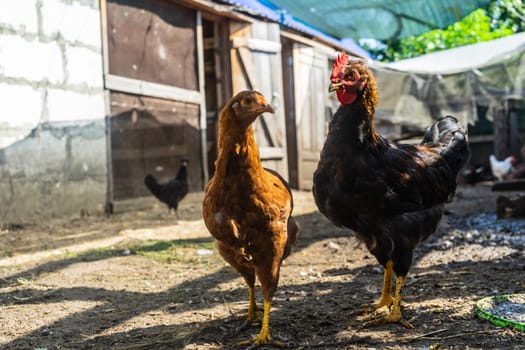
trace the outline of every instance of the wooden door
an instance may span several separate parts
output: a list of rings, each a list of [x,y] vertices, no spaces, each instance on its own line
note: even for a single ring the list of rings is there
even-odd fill
[[[144,176],[149,173],[153,175],[161,182],[167,182],[177,174],[181,159],[189,160],[188,173],[190,191],[201,191],[208,177],[206,145],[206,104],[204,90],[204,66],[202,38],[202,17],[198,10],[164,0],[109,0],[101,2],[104,29],[103,35],[105,58],[105,86],[108,91],[109,140],[108,147],[108,184],[108,204],[150,195],[143,183]]]
[[[262,161],[264,166],[278,171],[284,178],[288,180],[288,173],[284,107],[283,98],[283,89],[281,59],[280,29],[278,24],[261,22],[249,23],[242,23],[232,22],[230,26],[232,81],[233,94],[247,89],[259,91],[270,101],[275,110],[275,114],[265,114],[257,119],[254,127]]]
[[[316,48],[295,42],[293,52],[295,111],[295,115],[297,139],[297,176],[299,189],[311,190],[313,182],[312,177],[317,165],[327,132],[327,124],[330,117],[330,112],[328,96],[328,84],[329,76],[328,57],[326,53]]]

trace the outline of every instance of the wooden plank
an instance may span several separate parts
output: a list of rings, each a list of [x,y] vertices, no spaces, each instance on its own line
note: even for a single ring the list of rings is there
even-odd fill
[[[290,186],[295,189],[299,189],[298,166],[297,138],[295,95],[293,64],[293,41],[285,37],[282,37],[282,43],[283,47],[282,52],[283,82],[283,91],[284,95],[283,102],[285,110],[285,125],[287,145],[287,154],[289,178],[288,178]]]
[[[179,3],[190,7],[194,7],[200,10],[206,11],[206,16],[215,16],[214,20],[221,19],[225,17],[241,21],[250,23],[258,20],[252,17],[235,11],[235,6],[225,5],[218,4],[208,0],[178,0]]]
[[[106,214],[113,214],[114,193],[113,172],[112,150],[112,146],[111,119],[111,95],[109,90],[105,89],[104,91],[105,103],[105,124],[106,146],[106,157],[107,175],[106,173],[107,181],[107,188],[105,210]]]
[[[113,150],[113,159],[118,161],[123,160],[133,161],[141,158],[145,159],[158,158],[166,157],[168,155],[171,157],[179,157],[183,158],[189,154],[191,150],[190,151],[189,145],[185,144],[183,145],[179,145],[176,147],[170,147],[169,145],[157,147],[143,148],[135,148],[117,149]]]
[[[106,89],[141,95],[149,96],[159,98],[170,99],[178,101],[196,104],[201,104],[203,100],[202,94],[198,91],[185,89],[172,86],[149,82],[110,74],[105,74],[105,85]]]
[[[468,142],[472,144],[473,143],[478,143],[493,142],[494,138],[494,136],[492,135],[469,135],[468,138]]]
[[[130,78],[192,90],[198,90],[196,43],[196,9],[185,7],[172,1],[114,0],[107,0],[108,4],[109,50],[109,73]]]
[[[260,90],[260,84],[257,75],[250,72],[251,68],[255,66],[255,63],[251,52],[248,48],[244,47],[237,47],[236,51],[238,55],[240,66],[244,76],[246,78],[247,88],[251,90]]]
[[[495,182],[492,187],[492,191],[525,191],[525,180],[523,179],[519,179],[515,180],[508,180]]]
[[[264,160],[271,159],[283,159],[285,155],[284,148],[280,147],[269,147],[261,146],[259,147],[260,155],[261,159],[266,159]]]
[[[328,56],[332,57],[336,57],[338,52],[332,46],[332,44],[326,45],[303,36],[288,32],[282,29],[280,33],[281,36],[306,45],[315,48],[321,52],[325,52]],[[336,48],[339,50],[342,50],[341,46]],[[347,53],[350,54],[352,53]]]
[[[325,112],[328,105],[327,87],[328,63],[328,57],[326,51],[320,51],[316,48],[296,42],[293,49],[293,57],[295,92],[297,143],[297,168],[299,189],[310,189],[312,185],[312,172],[316,167],[325,138],[326,122]]]
[[[258,38],[234,37],[232,41],[232,46],[235,48],[242,48],[240,47],[248,48],[253,51],[257,51],[269,53],[281,53],[281,43]]]
[[[174,176],[178,170],[181,159],[188,159],[190,163],[189,170],[190,191],[201,191],[204,185],[202,180],[200,135],[199,118],[200,109],[198,105],[152,97],[112,92],[111,99],[112,115],[109,119],[110,123],[111,137],[113,189],[114,200],[126,199],[147,194],[147,190],[143,184],[144,174],[151,173],[160,178],[168,179]]]
[[[197,11],[197,26],[196,30],[197,44],[198,77],[200,96],[200,118],[201,152],[201,162],[203,173],[203,183],[207,184],[209,177],[207,155],[207,118],[206,111],[205,88],[204,56],[203,33],[201,11]]]
[[[107,0],[100,0],[101,25],[102,46],[103,64],[103,73],[108,75],[109,71],[109,61],[108,36],[109,38],[108,31],[108,27],[107,23],[108,19],[107,14]]]
[[[230,57],[230,53],[229,26],[227,22],[217,23],[217,30],[216,34],[218,38],[218,50],[216,50],[216,66],[217,92],[217,106],[224,106],[233,93],[232,82],[232,69]]]
[[[111,134],[111,130],[110,117],[111,113],[110,96],[109,90],[105,89],[104,91],[105,105],[105,121],[106,143],[106,163],[107,169],[106,178],[107,182],[106,189],[106,197],[105,210],[106,214],[112,214],[113,212],[114,195],[112,159]],[[106,75],[109,71],[109,61],[108,38],[107,13],[107,0],[100,0],[101,26],[102,47],[103,65],[103,74]]]

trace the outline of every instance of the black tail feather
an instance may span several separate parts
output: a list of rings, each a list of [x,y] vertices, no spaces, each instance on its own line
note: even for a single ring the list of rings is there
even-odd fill
[[[144,183],[151,193],[157,197],[159,196],[160,190],[160,185],[156,179],[150,174],[147,174],[144,179]]]
[[[435,147],[439,145],[440,153],[447,161],[449,165],[456,173],[467,164],[470,158],[470,148],[467,139],[466,131],[459,125],[457,118],[450,116],[445,116],[437,121],[429,127],[426,130],[421,144],[431,145]]]

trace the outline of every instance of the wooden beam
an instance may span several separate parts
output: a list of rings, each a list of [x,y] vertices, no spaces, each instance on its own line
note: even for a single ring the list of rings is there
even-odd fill
[[[110,120],[111,114],[110,93],[108,89],[104,89],[105,115],[105,130],[106,152],[106,197],[105,210],[106,214],[113,214],[114,193],[113,172],[111,137],[111,122]],[[100,12],[101,34],[102,46],[103,68],[104,75],[109,72],[109,55],[108,42],[107,19],[107,0],[99,0]]]
[[[167,99],[196,104],[201,104],[204,99],[200,91],[185,89],[167,85],[149,82],[144,81],[111,74],[105,74],[105,87],[110,90],[118,91],[135,94]]]
[[[517,179],[513,180],[496,181],[491,187],[492,191],[525,191],[525,179]]]
[[[207,145],[207,115],[205,93],[205,76],[204,49],[202,15],[200,9],[197,12],[197,26],[196,30],[197,48],[196,46],[197,53],[198,75],[200,98],[200,127],[201,149],[201,165],[203,173],[203,183],[205,187],[209,179],[207,153],[208,150]]]
[[[284,153],[284,148],[280,147],[259,147],[260,155],[261,159],[266,159],[264,160],[271,159],[283,159],[285,154]]]
[[[234,37],[232,41],[232,48],[248,48],[251,50],[264,52],[271,53],[281,53],[281,44],[273,41],[255,38],[238,37]]]
[[[468,138],[468,142],[472,144],[473,143],[478,143],[493,142],[494,140],[494,136],[492,135],[469,135]]]
[[[119,149],[113,150],[113,160],[128,160],[132,161],[138,159],[143,159],[160,158],[165,157],[169,155],[169,157],[179,157],[183,158],[187,156],[190,151],[189,146],[186,144],[182,145],[178,145],[177,147],[172,148],[168,146],[161,147],[139,148],[133,148]]]
[[[251,23],[257,20],[254,18],[244,14],[235,11],[235,6],[229,5],[224,5],[218,4],[214,2],[206,0],[170,0],[189,7],[195,8],[198,10],[207,11],[206,15],[211,14],[219,17],[215,19],[226,17],[233,19]]]
[[[331,57],[337,57],[337,50],[341,50],[342,48],[335,46],[331,44],[325,44],[321,42],[315,41],[306,37],[296,34],[281,30],[280,34],[281,36],[292,40],[296,42],[300,43],[319,49],[319,50],[327,53]]]

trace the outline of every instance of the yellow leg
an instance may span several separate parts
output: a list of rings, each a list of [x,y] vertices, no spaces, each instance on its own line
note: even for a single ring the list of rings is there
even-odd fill
[[[267,301],[264,301],[264,308],[263,319],[261,329],[259,335],[252,339],[251,340],[243,341],[237,344],[239,346],[245,346],[250,345],[257,346],[265,344],[270,344],[281,347],[284,347],[284,343],[277,341],[272,339],[270,335],[269,320],[271,306],[271,302]]]
[[[405,276],[398,276],[396,279],[395,294],[392,306],[389,314],[387,314],[385,318],[387,322],[394,323],[399,323],[408,328],[415,328],[408,322],[403,320],[402,318],[400,306],[401,300],[401,290],[404,285],[405,281]]]
[[[259,313],[258,314],[259,309],[256,303],[255,295],[255,291],[254,287],[249,287],[249,303],[248,312],[246,316],[247,320],[252,323],[258,322],[260,320]]]
[[[381,325],[387,323],[398,323],[402,325],[407,328],[414,328],[410,323],[402,319],[401,311],[400,307],[401,301],[401,290],[405,282],[405,276],[400,276],[396,278],[395,293],[394,297],[390,296],[392,300],[390,309],[388,310],[386,314],[382,314],[376,313],[364,323],[364,327]],[[385,272],[385,276],[387,277],[387,272]],[[384,299],[382,294],[382,296],[382,302]],[[385,293],[385,288],[383,290]],[[388,297],[385,298],[388,300]]]
[[[390,259],[386,264],[384,271],[384,275],[383,288],[380,301],[376,306],[376,310],[385,307],[389,307],[393,304],[394,300],[392,296],[392,289],[393,267],[393,263]]]

